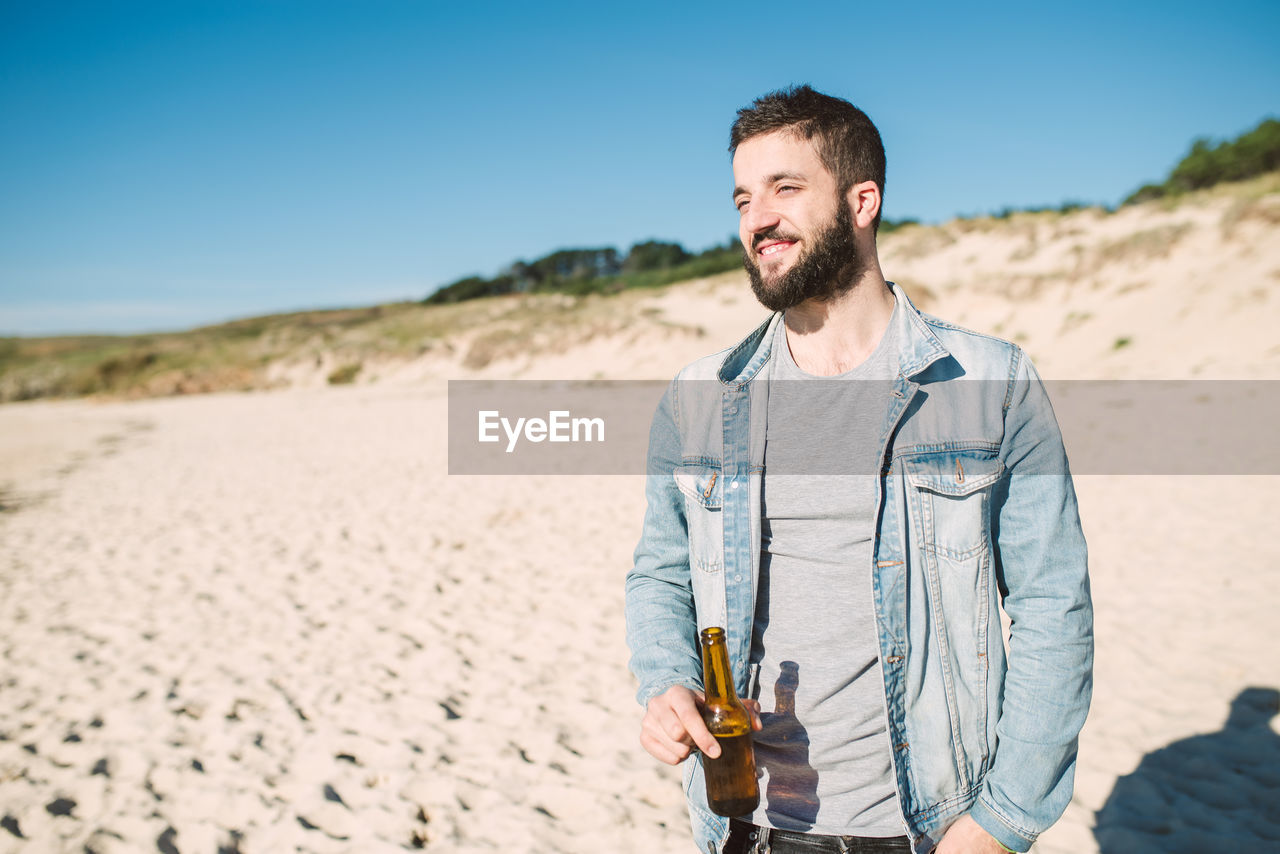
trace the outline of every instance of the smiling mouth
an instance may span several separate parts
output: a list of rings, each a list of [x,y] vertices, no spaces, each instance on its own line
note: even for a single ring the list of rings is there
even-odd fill
[[[779,253],[785,251],[795,244],[792,242],[778,242],[771,243],[758,250],[758,255],[762,258],[768,258]]]

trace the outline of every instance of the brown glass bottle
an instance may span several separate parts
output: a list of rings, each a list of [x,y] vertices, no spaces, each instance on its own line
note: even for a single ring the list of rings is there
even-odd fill
[[[759,803],[759,794],[752,741],[752,728],[750,715],[736,695],[732,678],[724,628],[714,627],[701,630],[700,637],[706,697],[703,712],[704,721],[720,747],[720,757],[713,759],[703,755],[709,809],[715,814],[729,817],[745,815],[755,810]]]

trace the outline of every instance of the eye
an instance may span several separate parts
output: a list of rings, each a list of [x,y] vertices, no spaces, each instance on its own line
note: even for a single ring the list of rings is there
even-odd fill
[[[746,197],[741,199],[735,200],[735,207],[741,214],[745,209],[749,201]]]
[[[798,187],[791,185],[783,185],[778,188],[778,192],[781,193],[789,191],[797,191],[800,189]]]

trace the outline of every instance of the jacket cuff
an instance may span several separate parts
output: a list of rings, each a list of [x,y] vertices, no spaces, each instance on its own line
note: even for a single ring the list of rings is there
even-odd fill
[[[1009,820],[997,813],[979,797],[972,806],[969,812],[974,821],[1008,850],[1015,852],[1027,852],[1035,840],[1035,835],[1028,835],[1025,831],[1015,828]]]

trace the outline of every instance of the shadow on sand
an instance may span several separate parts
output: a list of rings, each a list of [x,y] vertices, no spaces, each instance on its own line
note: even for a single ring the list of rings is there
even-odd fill
[[[1177,854],[1199,854],[1214,851],[1280,851],[1280,738],[1268,724],[1280,710],[1280,690],[1251,686],[1240,693],[1232,703],[1230,715],[1221,731],[1177,741],[1146,756],[1133,773],[1119,779],[1103,808],[1096,815],[1095,834],[1101,854],[1129,854],[1133,852],[1173,852]]]

